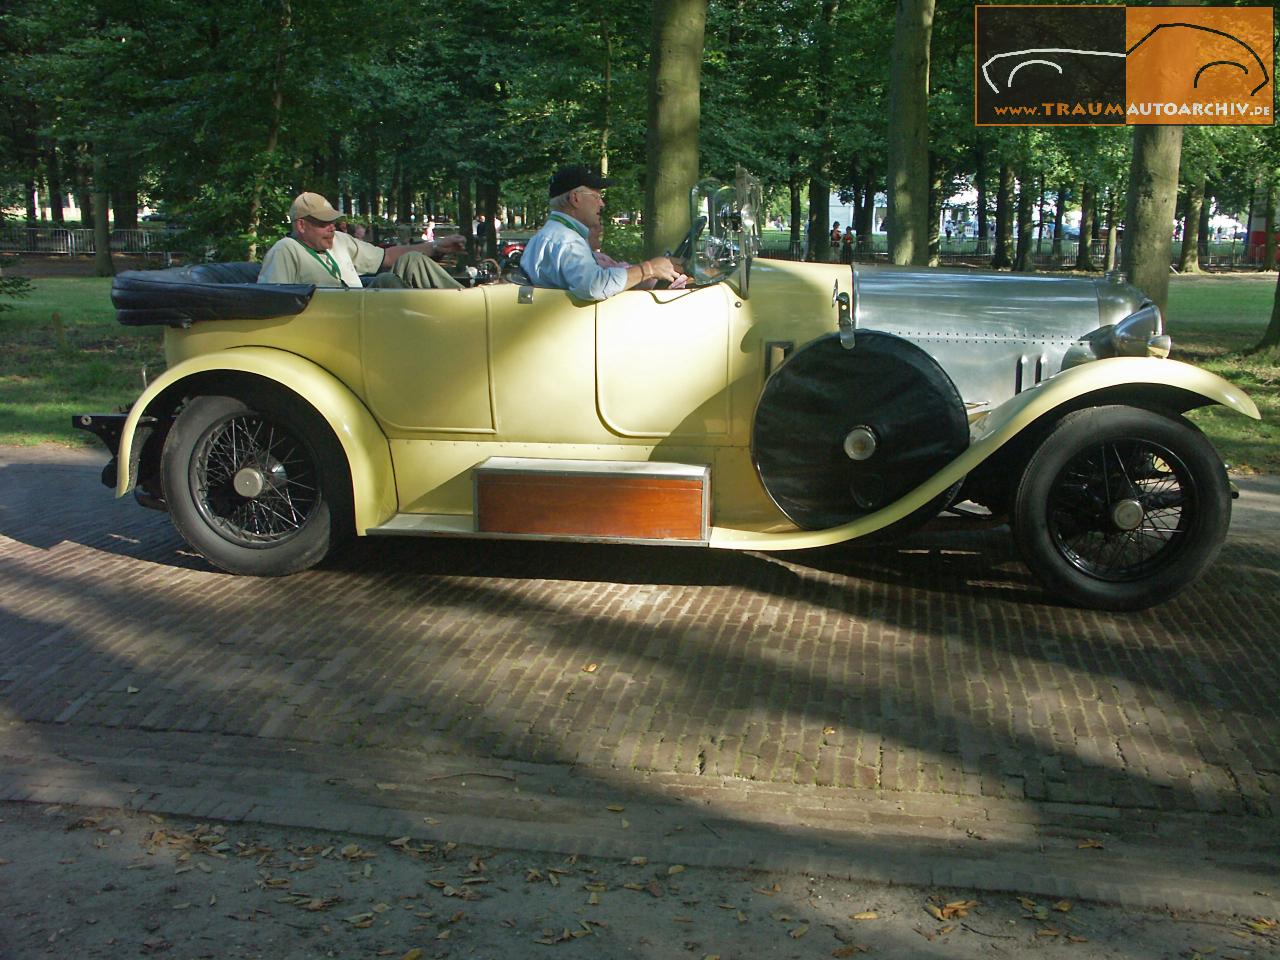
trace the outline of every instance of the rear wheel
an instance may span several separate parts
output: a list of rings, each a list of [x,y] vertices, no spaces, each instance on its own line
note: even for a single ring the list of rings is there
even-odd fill
[[[172,520],[187,542],[213,564],[232,573],[266,576],[284,575],[307,569],[325,557],[335,534],[343,528],[346,483],[345,456],[326,424],[305,405],[281,393],[263,391],[241,399],[228,396],[198,396],[187,403],[168,436],[161,459],[163,485]]]
[[[1015,494],[1012,520],[1015,540],[1026,563],[1052,593],[1080,606],[1113,610],[1139,610],[1169,599],[1203,572],[1216,556],[1230,524],[1231,500],[1225,469],[1209,441],[1188,421],[1135,408],[1112,406],[1079,411],[1062,418],[1031,457]]]

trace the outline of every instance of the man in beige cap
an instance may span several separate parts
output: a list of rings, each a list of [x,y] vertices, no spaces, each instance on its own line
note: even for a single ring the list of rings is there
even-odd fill
[[[289,210],[294,232],[272,245],[264,258],[258,279],[259,283],[312,284],[323,287],[361,287],[361,274],[375,274],[388,269],[372,286],[405,286],[417,288],[460,288],[460,284],[431,258],[465,249],[465,238],[460,235],[441,237],[430,243],[401,245],[383,249],[336,229],[335,223],[342,215],[321,194],[306,192],[296,197]]]

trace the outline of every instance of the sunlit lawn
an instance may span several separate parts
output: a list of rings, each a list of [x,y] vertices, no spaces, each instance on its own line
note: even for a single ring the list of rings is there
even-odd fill
[[[160,327],[131,328],[118,325],[109,298],[110,280],[97,278],[51,278],[34,280],[31,297],[11,302],[17,309],[0,312],[0,342],[5,346],[0,361],[0,444],[30,444],[50,441],[66,443],[97,443],[89,434],[73,430],[69,422],[74,413],[115,411],[131,402],[142,389],[144,367],[151,377],[163,369]]]
[[[1280,354],[1275,351],[1249,356],[1245,352],[1260,340],[1269,320],[1276,289],[1275,274],[1235,276],[1176,277],[1171,280],[1167,325],[1174,342],[1174,357],[1207,368],[1246,390],[1264,416],[1261,422],[1246,419],[1219,406],[1202,407],[1190,416],[1204,430],[1234,471],[1280,473]]]
[[[69,426],[72,413],[113,411],[125,407],[141,392],[144,368],[151,377],[163,368],[159,327],[130,328],[117,325],[109,299],[110,280],[93,278],[36,279],[31,296],[0,316],[0,444],[97,442]],[[1280,357],[1275,353],[1250,357],[1243,352],[1259,340],[1268,320],[1275,291],[1274,274],[1172,279],[1168,325],[1175,344],[1174,357],[1208,368],[1245,389],[1264,413],[1260,424],[1217,407],[1207,407],[1191,414],[1233,468],[1243,472],[1280,472]]]

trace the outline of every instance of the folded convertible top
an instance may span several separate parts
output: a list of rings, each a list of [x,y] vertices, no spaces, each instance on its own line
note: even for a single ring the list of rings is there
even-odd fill
[[[195,321],[227,319],[266,319],[297,314],[306,308],[315,289],[313,284],[256,284],[260,263],[243,263],[199,264],[154,271],[125,271],[114,277],[111,296],[119,322],[126,325],[162,324],[177,327],[188,327]]]

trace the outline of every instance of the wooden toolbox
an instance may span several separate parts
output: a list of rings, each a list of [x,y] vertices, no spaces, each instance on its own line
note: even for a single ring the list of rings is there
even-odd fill
[[[552,538],[617,540],[703,544],[708,541],[710,516],[710,467],[677,463],[558,460],[493,457],[478,465],[474,470],[477,531]]]

